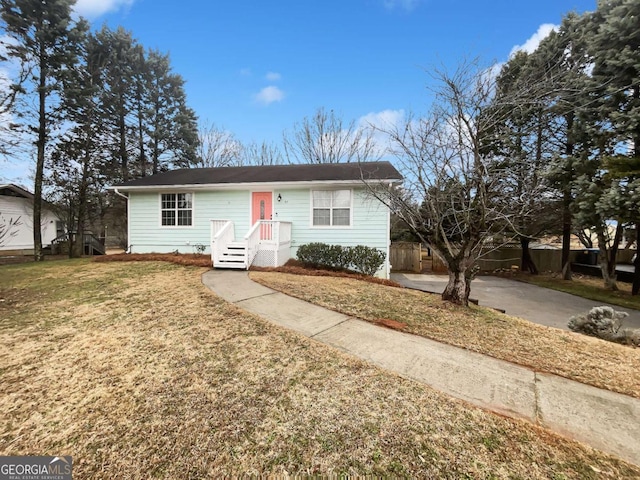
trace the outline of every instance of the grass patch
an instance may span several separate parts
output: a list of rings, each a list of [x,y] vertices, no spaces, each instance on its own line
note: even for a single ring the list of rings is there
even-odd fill
[[[584,383],[640,398],[640,350],[573,333],[539,325],[485,308],[472,306],[468,309],[442,301],[440,296],[412,290],[389,287],[343,278],[303,277],[281,273],[251,272],[251,278],[273,289],[328,308],[378,324],[390,321],[405,324],[401,330],[532,368],[537,371],[552,373]]]
[[[640,310],[640,296],[631,296],[631,284],[620,282],[617,283],[619,290],[617,291],[605,290],[602,279],[573,274],[573,280],[570,281],[564,280],[557,274],[550,274],[530,275],[521,273],[510,278],[543,287],[560,291],[596,301],[607,303],[633,309]]]
[[[520,421],[504,418],[472,407],[291,332],[272,325],[221,300],[200,284],[202,270],[164,263],[89,263],[83,261],[19,266],[0,276],[1,291],[19,288],[25,295],[14,299],[15,321],[0,330],[0,370],[2,374],[0,455],[72,454],[76,478],[198,478],[245,475],[406,476],[421,478],[638,478],[640,469],[619,460]],[[31,292],[42,296],[35,306],[29,299]],[[50,294],[47,289],[54,284],[58,290]]]

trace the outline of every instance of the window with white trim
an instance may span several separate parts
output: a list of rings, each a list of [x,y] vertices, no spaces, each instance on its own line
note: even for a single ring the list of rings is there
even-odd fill
[[[161,193],[161,226],[192,226],[193,218],[193,194],[189,193]]]
[[[351,219],[351,190],[314,190],[312,193],[312,226],[349,226]]]

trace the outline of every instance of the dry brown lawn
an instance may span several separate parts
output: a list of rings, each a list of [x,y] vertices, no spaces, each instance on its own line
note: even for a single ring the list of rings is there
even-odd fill
[[[89,263],[85,260],[1,267],[0,272],[0,407],[0,455],[72,454],[75,478],[200,478],[241,475],[372,475],[426,478],[639,478],[640,469],[520,421],[503,418],[451,399],[424,386],[389,373],[292,332],[274,326],[219,299],[200,284],[202,269],[157,262],[115,263]]]
[[[401,323],[400,328],[407,332],[422,336],[532,368],[539,371],[552,373],[598,387],[640,398],[640,349],[620,345],[577,334],[535,324],[481,307],[463,308],[442,301],[440,296],[412,290],[377,285],[352,279],[303,276],[280,273],[252,272],[251,278],[271,288],[340,312],[376,323],[389,324],[388,320]]]

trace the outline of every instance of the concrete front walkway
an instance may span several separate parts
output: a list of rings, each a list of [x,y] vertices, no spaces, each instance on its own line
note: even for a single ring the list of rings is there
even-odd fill
[[[630,315],[625,319],[623,326],[630,328],[640,328],[640,311],[578,297],[567,293],[561,292],[514,280],[490,276],[479,276],[471,282],[471,298],[478,299],[480,305],[504,310],[507,314],[525,319],[543,325],[568,330],[567,324],[570,318],[574,315],[586,312],[596,306],[608,305],[618,311],[625,311]],[[393,273],[390,278],[403,286],[429,292],[442,293],[448,281],[448,275],[429,275]]]
[[[530,369],[459,348],[443,344],[421,337],[392,330],[343,315],[280,293],[253,282],[244,271],[213,270],[205,273],[202,278],[203,284],[225,299],[280,326],[294,330],[323,343],[333,346],[384,368],[428,385],[440,391],[473,404],[508,416],[524,419],[571,437],[640,466],[640,400],[593,387],[552,375],[539,373]]]

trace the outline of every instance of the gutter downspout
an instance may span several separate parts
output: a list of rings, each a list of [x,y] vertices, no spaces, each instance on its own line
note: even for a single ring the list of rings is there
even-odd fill
[[[129,198],[128,196],[123,194],[119,192],[118,188],[115,188],[113,189],[116,194],[128,200]]]
[[[114,192],[121,197],[126,199],[127,203],[127,207],[126,211],[127,217],[127,240],[129,240],[130,230],[130,217],[129,196],[123,194],[117,189],[119,188],[113,188]],[[132,245],[129,244],[127,249],[124,253],[130,254],[132,249]]]

